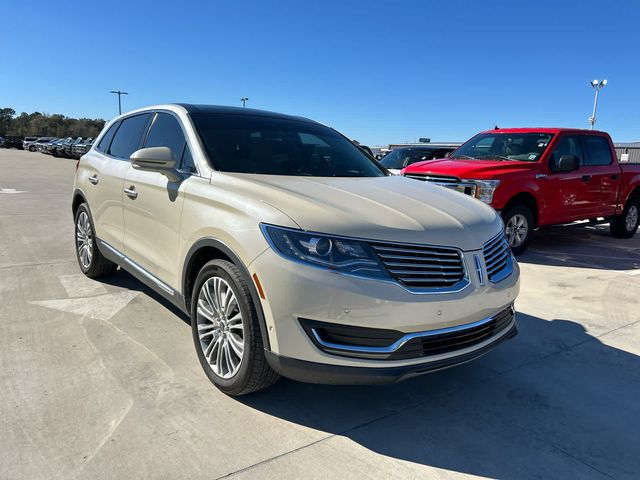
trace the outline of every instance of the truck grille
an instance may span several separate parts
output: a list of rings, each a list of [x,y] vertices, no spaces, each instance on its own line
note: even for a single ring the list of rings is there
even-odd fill
[[[461,255],[459,251],[453,248],[381,243],[370,243],[391,276],[399,282],[410,289],[439,289],[456,287],[466,279]]]
[[[452,189],[470,196],[475,196],[477,187],[476,183],[470,182],[465,182],[456,177],[439,175],[409,173],[405,175],[406,177],[422,181],[433,183],[437,185]]]
[[[488,279],[494,283],[506,278],[511,272],[513,267],[512,262],[510,248],[504,232],[485,243],[483,250]]]

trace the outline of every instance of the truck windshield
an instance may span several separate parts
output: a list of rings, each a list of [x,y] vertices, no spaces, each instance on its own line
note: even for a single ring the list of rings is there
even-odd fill
[[[227,172],[296,176],[335,177],[370,177],[387,176],[386,172],[347,139],[331,129],[316,123],[255,115],[238,115],[201,112],[190,114],[208,155],[217,169]]]
[[[450,158],[455,159],[522,161],[535,162],[542,156],[554,135],[547,133],[483,133],[475,136],[451,154]]]

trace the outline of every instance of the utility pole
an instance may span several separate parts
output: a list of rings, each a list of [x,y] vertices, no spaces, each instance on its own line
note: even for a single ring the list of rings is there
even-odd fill
[[[595,92],[593,111],[592,116],[589,117],[590,128],[592,131],[596,122],[596,115],[598,98],[599,92],[603,87],[607,85],[607,81],[606,79],[599,82],[597,79],[596,79],[589,83],[594,88]]]
[[[124,95],[128,95],[128,92],[118,90],[116,91],[112,91],[109,93],[116,94],[117,94],[118,98],[118,102],[119,114],[120,116],[122,112],[121,103],[121,96]]]
[[[247,97],[241,97],[241,99],[240,99],[242,103],[243,108],[246,108],[246,102],[250,99]]]

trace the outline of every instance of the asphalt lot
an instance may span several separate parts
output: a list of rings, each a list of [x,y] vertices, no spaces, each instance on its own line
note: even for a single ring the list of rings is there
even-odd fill
[[[0,474],[0,479],[127,479],[140,478],[237,479],[487,478],[510,479],[636,479],[640,474],[640,236],[630,240],[612,239],[606,226],[539,233],[529,253],[521,257],[522,292],[517,302],[520,334],[485,357],[464,366],[384,387],[338,387],[309,385],[283,380],[271,389],[240,399],[227,398],[208,382],[197,361],[187,319],[127,274],[119,272],[99,283],[82,277],[74,257],[71,193],[75,161],[21,151],[0,149]]]

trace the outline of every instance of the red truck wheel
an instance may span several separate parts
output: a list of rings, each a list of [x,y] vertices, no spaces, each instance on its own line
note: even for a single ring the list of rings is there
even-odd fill
[[[621,215],[614,218],[610,223],[610,229],[612,236],[620,238],[631,238],[636,232],[638,228],[640,220],[640,197],[636,197],[630,199],[627,203]]]
[[[502,215],[504,222],[507,239],[514,255],[519,255],[525,251],[531,239],[534,223],[533,215],[530,209],[523,205],[515,205],[506,209]]]

